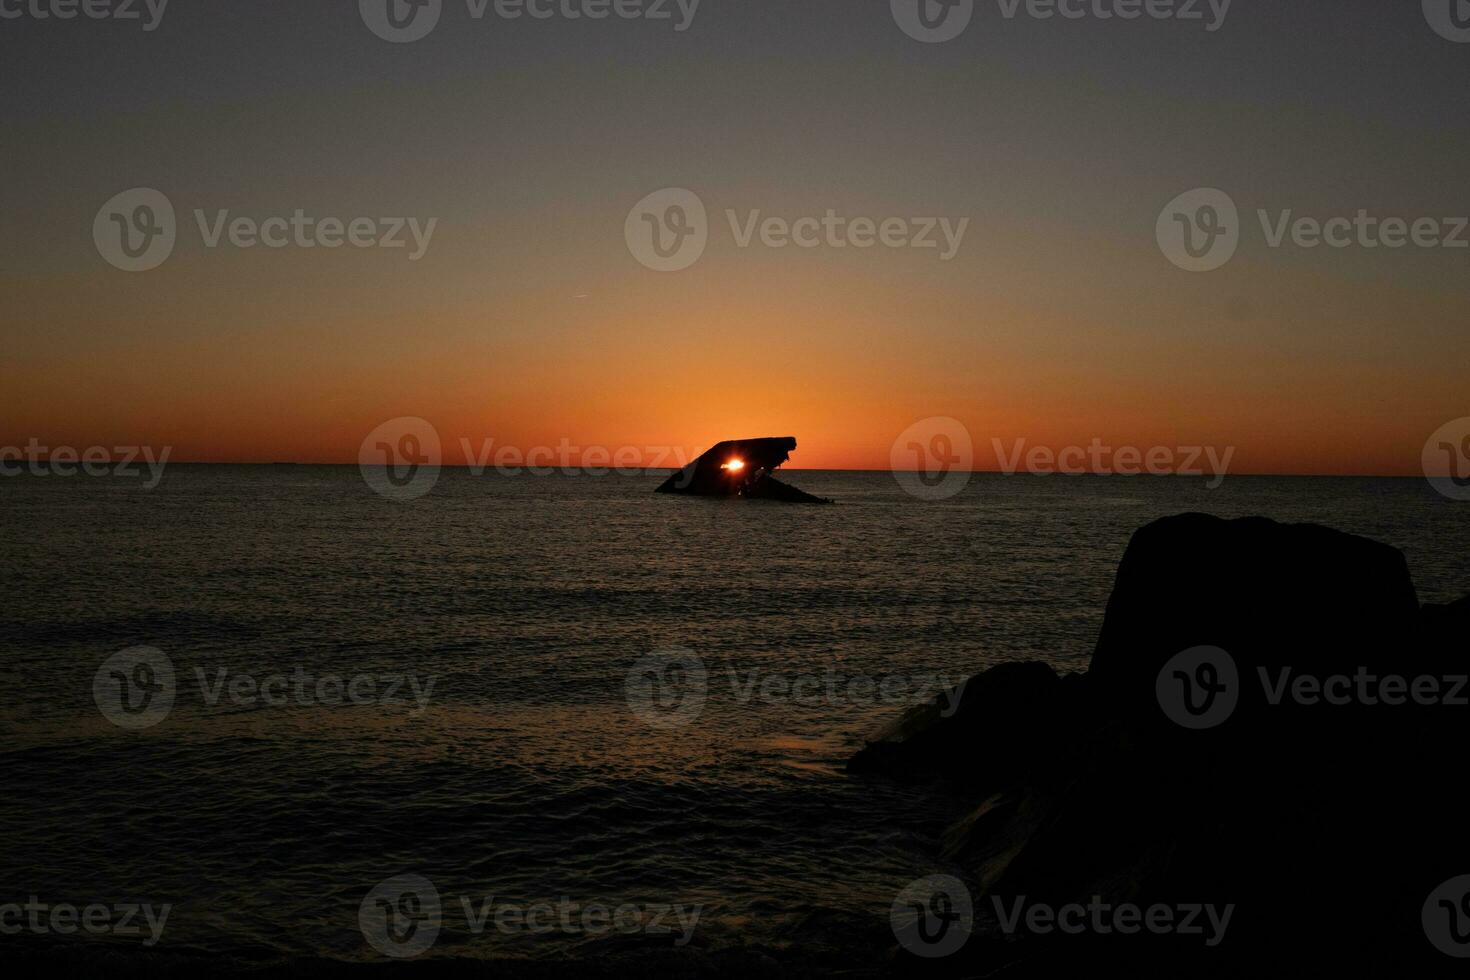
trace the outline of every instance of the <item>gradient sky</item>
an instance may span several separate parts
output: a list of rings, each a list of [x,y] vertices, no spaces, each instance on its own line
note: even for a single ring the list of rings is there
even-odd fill
[[[390,45],[366,30],[354,0],[172,0],[158,31],[116,22],[0,20],[1,307],[5,324],[0,445],[172,445],[175,460],[354,462],[366,433],[395,415],[429,418],[456,463],[456,443],[704,447],[720,438],[796,434],[795,468],[887,468],[893,439],[918,418],[953,415],[974,433],[977,469],[994,466],[991,438],[1035,444],[1234,445],[1236,472],[1417,474],[1426,437],[1470,409],[1470,250],[1268,249],[1254,220],[1257,207],[1309,215],[1455,216],[1470,213],[1470,48],[1432,33],[1416,0],[1236,0],[1219,32],[1194,23],[1006,20],[983,0],[967,33],[948,44],[921,45],[896,28],[887,0],[704,0],[688,32],[667,22],[475,20],[454,0],[429,38]],[[429,254],[413,263],[399,250],[204,249],[193,226],[193,208],[250,215],[438,217]],[[724,209],[772,214],[970,218],[963,250],[947,264],[930,251],[735,248]],[[1191,275],[1168,264],[1153,239],[1158,211],[1178,193],[1206,185],[1230,192],[1248,229],[1235,260],[1217,272]],[[693,269],[664,275],[638,265],[623,242],[624,216],[644,194],[669,186],[692,188],[711,210],[711,246]],[[103,263],[90,236],[95,213],[114,194],[137,185],[161,189],[180,211],[180,245],[160,269],[131,275]]]

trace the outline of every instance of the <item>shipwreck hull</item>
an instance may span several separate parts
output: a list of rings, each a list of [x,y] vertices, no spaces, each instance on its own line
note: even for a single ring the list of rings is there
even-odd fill
[[[681,470],[673,474],[656,489],[658,493],[771,500],[795,503],[832,503],[775,479],[771,473],[789,459],[797,444],[795,437],[766,437],[753,439],[727,440],[717,444]]]

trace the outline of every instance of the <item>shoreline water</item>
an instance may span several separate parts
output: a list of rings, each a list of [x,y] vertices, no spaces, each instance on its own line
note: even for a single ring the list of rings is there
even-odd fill
[[[1060,674],[1085,669],[1128,537],[1155,514],[1210,507],[1328,522],[1403,546],[1423,599],[1446,602],[1470,571],[1466,523],[1427,486],[1400,481],[1233,481],[1210,493],[1175,481],[978,479],[952,502],[916,503],[888,476],[804,477],[803,488],[846,501],[829,513],[653,497],[650,480],[444,479],[424,506],[402,507],[374,496],[351,469],[303,475],[295,469],[182,470],[143,496],[98,484],[9,484],[17,518],[0,536],[0,578],[17,601],[1,614],[10,685],[3,877],[54,901],[170,900],[177,906],[163,941],[229,959],[251,948],[275,955],[363,957],[357,907],[373,885],[403,871],[425,875],[447,893],[708,905],[689,957],[715,956],[723,949],[831,946],[836,957],[859,938],[892,939],[885,919],[894,895],[917,876],[952,870],[939,856],[958,801],[858,783],[839,770],[863,739],[903,714],[904,704],[847,692],[833,703],[791,697],[791,685],[833,671],[852,677],[967,676],[994,664],[1040,659]],[[437,676],[425,713],[344,703],[273,704],[199,695],[192,678],[289,676],[299,664],[316,676]],[[92,681],[107,657],[142,644],[166,653],[181,679],[170,715],[146,731],[121,731],[97,711]],[[709,676],[701,711],[685,728],[655,729],[629,708],[626,674],[651,649],[690,649]],[[522,947],[450,931],[431,955],[565,957],[578,945],[561,940]],[[784,682],[744,699],[726,675]]]

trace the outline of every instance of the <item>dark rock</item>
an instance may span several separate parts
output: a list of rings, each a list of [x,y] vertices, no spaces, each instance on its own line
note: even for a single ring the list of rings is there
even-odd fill
[[[1089,673],[1107,697],[1154,712],[1156,678],[1168,660],[1191,647],[1209,645],[1228,651],[1242,675],[1255,675],[1259,668],[1293,667],[1296,671],[1326,673],[1360,665],[1382,668],[1400,666],[1415,629],[1420,609],[1403,554],[1386,545],[1317,525],[1284,525],[1261,517],[1227,520],[1201,514],[1186,514],[1155,521],[1135,533],[1121,561]],[[1259,684],[1247,684],[1245,693],[1259,692]]]
[[[1059,678],[1044,664],[1003,664],[974,677],[952,718],[927,705],[852,759],[851,770],[909,779],[937,777],[962,790],[967,807],[945,836],[945,855],[967,872],[984,937],[968,945],[951,972],[1001,969],[1009,976],[1046,976],[1107,962],[1141,971],[1233,975],[1267,961],[1308,963],[1357,976],[1431,975],[1454,962],[1428,944],[1419,918],[1426,897],[1441,881],[1470,872],[1470,855],[1461,822],[1461,754],[1470,706],[1269,704],[1258,672],[1291,668],[1292,676],[1437,674],[1466,669],[1470,600],[1419,609],[1402,554],[1387,546],[1322,527],[1183,515],[1141,528],[1127,548],[1088,675]],[[1030,935],[999,940],[991,899],[1041,902],[1232,903],[1237,907],[1227,942],[1216,949],[1152,937]],[[1201,644],[1219,647],[1238,665],[1236,710],[1208,728],[1180,726],[1162,708],[1161,673],[1178,653]]]
[[[1470,595],[1450,604],[1426,604],[1421,611],[1422,643],[1427,655],[1435,659],[1444,659],[1451,665],[1458,663],[1462,669],[1470,664],[1470,627]]]
[[[1062,679],[1046,663],[1006,663],[985,670],[954,689],[912,709],[848,761],[849,772],[882,774],[896,780],[911,782],[939,779],[976,793],[1034,771],[1038,762],[1063,747],[1069,733],[1079,729],[1082,678],[1074,674]]]

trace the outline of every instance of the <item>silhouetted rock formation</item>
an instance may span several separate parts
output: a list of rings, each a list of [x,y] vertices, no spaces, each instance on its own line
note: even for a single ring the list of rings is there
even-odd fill
[[[1453,603],[1445,605],[1427,604],[1422,609],[1423,647],[1433,654],[1446,655],[1449,660],[1464,667],[1465,663],[1461,658],[1470,647],[1470,595]]]
[[[772,472],[789,459],[797,444],[794,437],[767,437],[753,439],[729,440],[718,443],[680,471],[672,475],[655,490],[660,493],[764,499],[798,503],[831,503],[774,479]]]
[[[947,964],[936,959],[925,971],[1040,976],[1107,963],[1152,970],[1188,968],[1192,975],[1230,975],[1265,964],[1335,965],[1350,975],[1432,975],[1465,967],[1431,946],[1420,920],[1424,901],[1438,884],[1470,871],[1460,800],[1469,706],[1413,703],[1414,678],[1435,675],[1442,697],[1469,668],[1463,653],[1470,630],[1470,600],[1419,609],[1403,556],[1391,547],[1321,527],[1183,514],[1139,529],[1125,553],[1089,672],[1061,677],[1039,662],[996,666],[969,680],[951,717],[945,697],[915,711],[851,760],[849,769],[907,781],[936,781],[969,802],[945,839],[946,854],[968,872],[980,932]],[[1214,949],[1183,937],[1032,934],[1001,938],[992,900],[1085,904],[1094,894],[1108,901],[1236,904],[1226,940]],[[1363,690],[1382,698],[1397,690],[1407,704],[1364,703]],[[1352,703],[1323,704],[1321,680],[1346,675],[1324,689]],[[1390,673],[1407,679],[1402,687],[1380,683]]]
[[[1199,645],[1214,645],[1231,653],[1241,673],[1290,665],[1300,672],[1332,672],[1364,662],[1343,657],[1354,652],[1372,657],[1372,666],[1393,667],[1397,652],[1414,634],[1420,609],[1403,554],[1386,545],[1315,525],[1283,525],[1260,517],[1228,521],[1196,513],[1158,520],[1135,533],[1121,561],[1089,672],[1104,695],[1133,700],[1135,707],[1153,704],[1155,680],[1165,663],[1180,652]]]
[[[1083,675],[1058,676],[1050,666],[1037,662],[1001,664],[982,673],[963,686],[954,702],[942,698],[912,710],[850,760],[850,771],[885,773],[907,781],[941,778],[969,792],[989,792],[1036,771],[1057,753],[1067,751],[1067,737],[1077,729],[1078,714],[1089,704],[1083,693],[1087,681]],[[950,718],[942,715],[956,705]]]

